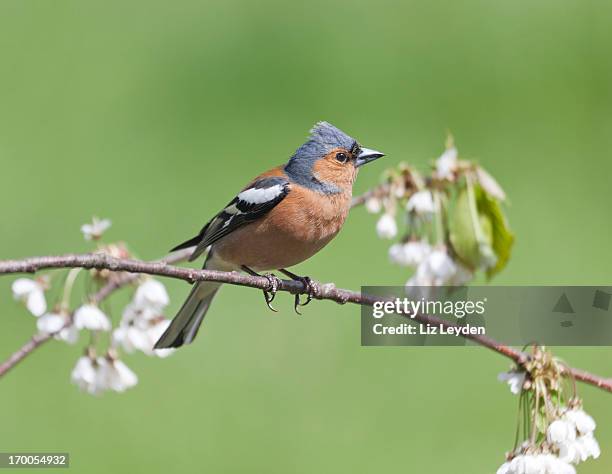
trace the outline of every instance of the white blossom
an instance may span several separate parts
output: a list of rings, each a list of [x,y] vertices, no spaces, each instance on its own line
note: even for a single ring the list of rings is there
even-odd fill
[[[37,319],[37,328],[41,333],[50,334],[54,334],[55,339],[64,341],[70,344],[74,344],[78,338],[78,329],[72,324],[66,326],[68,319],[67,315],[59,313],[46,313]]]
[[[573,408],[565,411],[559,419],[553,421],[549,426],[547,430],[547,439],[549,443],[557,448],[559,452],[559,458],[565,462],[575,464],[585,461],[589,458],[598,458],[600,454],[600,448],[598,443],[593,434],[596,424],[592,417],[585,412],[580,408]]]
[[[596,428],[596,424],[593,418],[581,409],[572,409],[567,411],[563,414],[563,418],[572,422],[575,426],[578,431],[582,434],[588,434],[593,432]]]
[[[377,223],[376,227],[377,233],[380,238],[388,239],[392,239],[396,236],[398,231],[397,226],[395,219],[391,214],[385,213],[380,218]]]
[[[514,458],[510,463],[510,468],[514,470],[516,473],[527,474],[546,474],[546,460],[542,456],[538,455],[521,455]]]
[[[456,266],[454,262],[445,251],[439,250],[434,250],[427,258],[426,262],[434,279],[442,281],[447,281],[452,278],[457,270]]]
[[[114,343],[120,346],[126,353],[131,353],[138,349],[143,352],[152,351],[152,346],[148,338],[145,330],[133,325],[121,325],[113,331],[112,339]]]
[[[129,353],[137,350],[149,355],[156,355],[163,358],[169,355],[174,351],[166,349],[156,350],[152,348],[171,322],[162,317],[161,313],[170,300],[163,284],[153,279],[147,279],[138,288],[133,299],[124,309],[119,327],[113,331],[113,342]]]
[[[551,454],[524,454],[515,456],[512,460],[506,462],[497,470],[497,474],[575,474],[574,467]]]
[[[74,344],[77,342],[79,335],[79,331],[74,324],[72,324],[63,328],[59,333],[55,335],[55,339],[63,341],[69,344]]]
[[[588,434],[577,437],[575,441],[563,443],[558,446],[559,450],[559,458],[565,462],[576,464],[585,461],[589,458],[597,459],[600,455],[600,448],[596,439],[594,437],[592,432]]]
[[[51,334],[55,333],[59,331],[63,328],[67,321],[65,316],[61,314],[53,313],[47,313],[37,318],[37,327],[39,331],[47,334]]]
[[[553,455],[549,454],[543,456],[546,456],[546,460],[547,474],[576,474],[576,469],[570,464]]]
[[[379,213],[382,209],[382,205],[381,200],[375,197],[369,197],[365,202],[365,207],[368,213],[376,214]]]
[[[171,354],[174,350],[154,350],[154,345],[171,322],[161,316],[164,307],[168,305],[169,299],[167,292],[163,284],[156,280],[149,278],[139,285],[131,302],[125,307],[120,324],[113,332],[113,343],[129,353],[136,351],[140,351],[148,355],[156,355],[160,357],[165,357]]]
[[[389,249],[388,253],[391,263],[395,263],[399,265],[407,265],[404,260],[404,244],[398,243],[392,245]]]
[[[97,367],[95,360],[94,360],[88,356],[81,356],[78,360],[71,374],[71,381],[75,384],[82,390],[92,394],[96,392]]]
[[[544,455],[540,455],[543,459],[546,470],[545,473],[548,474],[576,474],[575,468],[570,464],[551,454]],[[529,474],[529,472],[525,473]]]
[[[406,286],[442,286],[450,284],[454,284],[454,280],[457,276],[461,268],[450,257],[444,249],[437,248],[430,252],[423,261],[419,264],[413,277],[407,282]]]
[[[436,161],[436,168],[437,174],[440,179],[451,179],[458,166],[458,153],[456,148],[452,147],[446,150]]]
[[[12,287],[13,296],[16,300],[21,301],[25,304],[30,313],[37,317],[43,315],[46,311],[47,307],[43,285],[38,281],[26,278],[19,278],[13,282]]]
[[[576,429],[573,423],[563,419],[557,419],[550,424],[547,429],[547,439],[549,443],[554,444],[560,444],[564,443],[573,442],[576,438]]]
[[[417,266],[424,260],[431,251],[431,246],[425,241],[411,241],[403,244],[398,243],[391,246],[389,250],[389,258],[392,263],[404,266]]]
[[[137,350],[149,355],[156,355],[160,357],[166,357],[172,353],[175,349],[154,349],[154,345],[168,327],[171,321],[167,319],[163,318],[156,321],[144,320],[137,320],[129,324],[122,323],[113,332],[113,342],[128,353],[131,353]]]
[[[506,382],[508,385],[512,393],[517,395],[521,393],[525,380],[526,376],[526,372],[522,371],[511,370],[507,372],[503,372],[498,375],[498,380],[501,382]]]
[[[102,235],[111,225],[111,221],[108,219],[99,219],[93,216],[92,223],[85,224],[81,226],[81,231],[83,234],[86,241],[95,240],[99,239]]]
[[[433,277],[431,274],[429,267],[424,260],[417,268],[414,275],[406,282],[406,287],[424,287],[433,286]]]
[[[101,357],[95,358],[89,355],[80,357],[71,374],[71,380],[82,390],[90,394],[96,395],[108,390],[112,390],[118,392],[122,392],[136,385],[138,381],[137,375],[121,361],[110,357]]]
[[[135,321],[140,321],[144,322],[155,318],[159,316],[160,311],[154,308],[146,306],[137,305],[132,301],[125,307],[122,314],[122,318],[121,322],[126,324]]]
[[[74,324],[79,329],[86,329],[96,331],[109,331],[111,328],[111,324],[109,318],[96,306],[92,304],[86,304],[77,309],[74,315]]]
[[[428,190],[423,190],[415,193],[410,197],[406,205],[407,211],[412,211],[418,214],[431,214],[437,212],[437,207],[434,201],[432,193]]]
[[[148,277],[144,282],[139,285],[134,295],[133,302],[137,307],[146,308],[150,308],[161,312],[169,303],[169,297],[164,285],[157,280]]]
[[[582,450],[583,457],[583,461],[590,457],[596,459],[601,455],[600,447],[597,441],[592,433],[588,433],[577,438],[577,443],[581,446]]]
[[[134,386],[138,383],[138,378],[136,374],[120,360],[105,358],[98,358],[97,362],[98,366],[98,370],[95,379],[96,391],[112,390],[118,392],[122,392]]]
[[[515,471],[511,470],[511,462],[506,462],[500,466],[496,472],[496,474],[509,474]]]

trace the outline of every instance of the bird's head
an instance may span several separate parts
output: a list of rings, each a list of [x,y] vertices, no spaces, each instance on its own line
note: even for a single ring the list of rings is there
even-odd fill
[[[286,173],[290,179],[299,184],[319,192],[330,194],[342,192],[351,187],[356,177],[359,167],[385,155],[383,153],[362,147],[356,140],[327,122],[319,122],[312,129],[308,140],[298,148],[284,168]]]

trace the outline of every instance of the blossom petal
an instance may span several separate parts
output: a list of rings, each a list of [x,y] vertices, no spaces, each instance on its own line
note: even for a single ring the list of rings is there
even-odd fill
[[[26,300],[26,306],[29,311],[35,316],[39,317],[45,313],[47,309],[47,305],[44,293],[42,290],[36,290],[31,292],[28,296]]]
[[[557,419],[551,423],[548,427],[547,432],[547,438],[549,443],[554,444],[560,444],[569,442],[573,442],[576,438],[576,431],[573,423],[561,419]]]
[[[518,395],[522,391],[526,376],[526,372],[512,370],[507,372],[503,372],[498,375],[498,380],[502,382],[506,382],[510,389],[511,393]]]
[[[12,284],[11,288],[15,299],[21,299],[28,296],[31,292],[40,289],[40,284],[34,280],[27,278],[17,278]]]
[[[376,214],[380,212],[382,209],[382,204],[380,200],[380,199],[373,197],[367,199],[365,203],[365,207],[367,211],[368,212],[372,214]]]
[[[438,177],[442,179],[451,179],[458,166],[458,152],[455,147],[451,147],[446,150],[436,161],[436,169]]]
[[[380,238],[388,239],[392,239],[396,236],[398,231],[396,222],[394,217],[389,214],[385,213],[380,218],[377,223],[376,228],[377,233]]]
[[[64,315],[53,313],[46,313],[38,318],[37,322],[37,326],[38,330],[42,332],[47,334],[51,334],[55,333],[59,331],[63,328],[66,323],[66,319]]]
[[[83,235],[86,240],[94,240],[99,239],[102,235],[111,225],[111,221],[108,219],[99,219],[94,217],[91,224],[85,224],[81,226],[81,231]]]
[[[112,390],[118,392],[122,392],[136,385],[138,381],[137,375],[120,360],[109,360],[105,358],[99,358],[98,360],[99,370],[96,379],[96,391]]]
[[[96,306],[91,304],[86,304],[77,309],[74,316],[74,324],[79,329],[109,331],[111,327],[110,321],[106,315]]]
[[[566,418],[575,424],[576,428],[580,433],[585,434],[591,433],[595,430],[596,426],[595,420],[582,409],[574,409],[572,410],[568,410],[564,415],[565,419]]]
[[[147,307],[161,310],[169,304],[169,297],[165,287],[162,283],[157,280],[149,278],[139,285],[134,296],[133,302],[136,306],[143,307]]]
[[[78,341],[79,331],[73,323],[71,325],[62,329],[55,337],[57,339],[65,342],[69,344],[74,344]]]
[[[408,211],[412,211],[418,214],[428,214],[433,213],[437,211],[437,207],[434,201],[431,191],[427,190],[423,190],[413,194],[409,199],[406,205]]]
[[[97,373],[93,360],[86,356],[81,356],[78,360],[71,374],[71,381],[84,391],[90,391],[95,383],[97,377]]]

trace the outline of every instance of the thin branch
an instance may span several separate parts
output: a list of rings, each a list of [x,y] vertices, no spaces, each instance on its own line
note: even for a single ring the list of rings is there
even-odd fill
[[[53,337],[53,335],[51,334],[42,333],[34,335],[31,339],[15,352],[6,360],[0,364],[0,378],[7,372],[14,367],[37,348]]]
[[[0,274],[23,273],[33,273],[42,269],[59,268],[69,268],[106,269],[115,272],[126,272],[111,286],[103,287],[93,299],[100,301],[117,288],[137,278],[139,274],[148,274],[183,280],[192,283],[199,281],[212,281],[266,290],[270,290],[270,282],[266,277],[254,276],[233,272],[225,272],[210,270],[199,270],[172,266],[168,262],[181,260],[185,255],[172,255],[163,261],[147,262],[130,259],[118,259],[102,253],[93,254],[69,254],[61,256],[32,257],[21,260],[12,260],[0,261]],[[313,298],[321,300],[330,300],[341,304],[352,303],[360,305],[370,306],[381,299],[374,296],[338,288],[332,283],[323,284],[316,281],[312,282]],[[461,334],[465,338],[505,356],[522,365],[529,360],[529,355],[482,335],[472,334]],[[4,363],[0,365],[0,376],[52,336],[42,338],[36,335],[31,341],[14,354]],[[578,369],[568,368],[568,374],[576,379],[612,393],[612,379],[607,379]],[[304,294],[307,290],[300,281],[280,280],[277,290],[297,294]],[[434,316],[416,314],[413,319],[424,324],[440,325],[446,328],[455,328],[459,326]]]

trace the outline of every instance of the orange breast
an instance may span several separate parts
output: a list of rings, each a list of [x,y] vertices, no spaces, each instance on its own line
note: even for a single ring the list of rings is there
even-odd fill
[[[237,265],[245,265],[257,271],[271,270],[293,266],[311,257],[333,239],[340,230],[348,214],[351,198],[350,188],[340,194],[328,195],[319,194],[292,183],[291,190],[286,198],[261,219],[238,229],[216,243],[213,250],[224,261]]]

